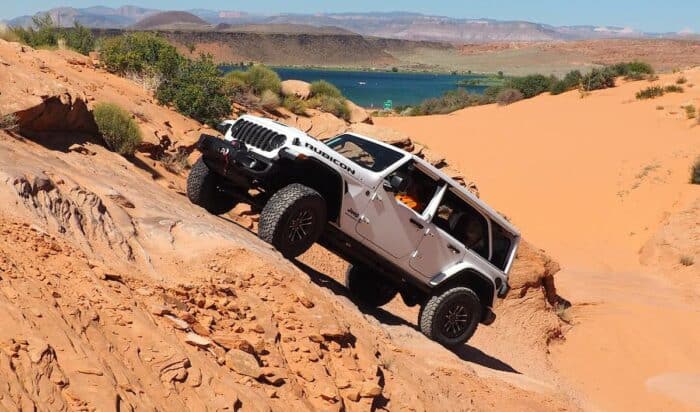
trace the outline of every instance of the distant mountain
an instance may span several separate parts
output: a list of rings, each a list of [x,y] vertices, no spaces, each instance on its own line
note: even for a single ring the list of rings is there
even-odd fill
[[[399,39],[439,41],[460,43],[481,42],[570,40],[609,38],[672,37],[682,37],[682,34],[672,33],[661,34],[645,33],[622,27],[601,27],[588,25],[572,26],[555,26],[524,21],[501,21],[489,19],[464,19],[405,12],[392,12],[296,14],[280,14],[264,15],[235,11],[221,11],[202,9],[188,10],[185,26],[159,25],[140,25],[140,21],[162,11],[132,6],[113,8],[98,6],[80,9],[69,7],[56,8],[48,11],[57,23],[63,26],[70,26],[76,21],[87,26],[98,28],[110,28],[145,27],[154,28],[175,27],[179,28],[196,27],[208,24],[234,31],[240,25],[255,25],[256,30],[263,30],[261,25],[284,25],[288,28],[317,27],[342,29],[367,36]],[[8,21],[10,25],[31,25],[31,16],[22,16]],[[196,16],[205,22],[195,22],[190,16]]]
[[[149,9],[133,6],[125,6],[117,8],[112,8],[100,6],[79,9],[71,7],[61,7],[38,13],[36,14],[42,14],[49,13],[52,17],[54,22],[63,27],[68,27],[73,25],[76,21],[86,26],[96,28],[123,28],[131,25],[148,16],[159,12],[159,10]],[[22,16],[9,20],[8,24],[12,26],[30,26],[32,21],[32,16]]]
[[[169,11],[152,14],[134,24],[128,27],[139,30],[171,30],[175,29],[188,30],[200,30],[212,27],[209,23],[201,18],[191,13],[180,11]]]

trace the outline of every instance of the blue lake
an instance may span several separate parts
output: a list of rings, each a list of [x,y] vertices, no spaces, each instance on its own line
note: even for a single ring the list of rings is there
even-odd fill
[[[427,99],[440,96],[447,91],[456,89],[458,80],[478,78],[481,76],[399,72],[398,73],[379,71],[345,71],[293,68],[273,68],[280,76],[284,80],[292,79],[310,82],[318,80],[326,80],[339,88],[346,97],[360,106],[381,108],[386,100],[392,100],[394,106],[415,105]],[[470,86],[465,89],[473,93],[482,93],[485,88],[484,86]]]

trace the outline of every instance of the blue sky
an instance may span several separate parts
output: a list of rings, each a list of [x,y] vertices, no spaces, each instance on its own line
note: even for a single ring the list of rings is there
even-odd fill
[[[587,0],[546,0],[534,1],[512,0],[455,0],[449,1],[431,0],[357,0],[347,1],[309,0],[253,0],[154,0],[137,3],[132,0],[132,4],[159,9],[178,9],[205,8],[219,10],[238,10],[260,13],[292,12],[305,13],[325,12],[406,11],[465,18],[490,18],[502,20],[524,20],[559,25],[591,24],[596,25],[613,25],[633,28],[637,30],[659,32],[689,30],[700,33],[700,0],[669,0],[665,1],[633,0]],[[115,7],[125,4],[129,0],[75,0],[71,1],[49,0],[31,0],[27,1],[5,0],[0,8],[0,18],[6,19],[59,6],[85,7],[99,5]]]

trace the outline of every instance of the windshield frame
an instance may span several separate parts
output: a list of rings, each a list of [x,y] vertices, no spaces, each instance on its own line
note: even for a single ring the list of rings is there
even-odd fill
[[[409,155],[399,149],[389,145],[352,133],[344,133],[329,139],[324,142],[325,145],[346,159],[357,165],[363,169],[373,173],[383,174]],[[353,143],[371,156],[375,162],[376,167],[371,167],[347,156],[341,153],[336,146],[331,145],[344,138],[348,142]],[[381,150],[385,155],[386,160],[381,163],[377,162],[378,157],[374,156],[372,152],[362,145],[367,146],[376,153]]]

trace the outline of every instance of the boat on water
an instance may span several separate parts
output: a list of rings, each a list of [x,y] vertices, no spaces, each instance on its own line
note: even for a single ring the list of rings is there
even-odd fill
[[[366,82],[362,81],[359,81],[358,84],[361,85],[366,85]]]

